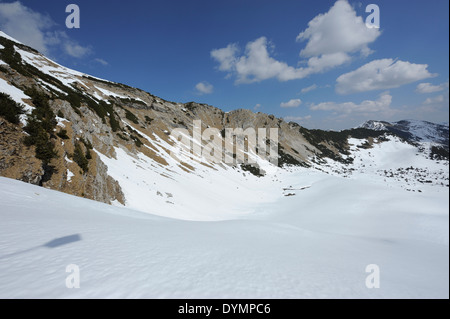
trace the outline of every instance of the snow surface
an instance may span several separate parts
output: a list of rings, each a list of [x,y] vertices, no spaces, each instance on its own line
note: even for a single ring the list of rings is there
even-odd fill
[[[67,93],[61,90],[57,87],[51,84],[40,79],[38,81],[42,84],[43,84],[44,87],[48,87],[46,89],[50,91],[49,88],[62,94],[67,95]]]
[[[73,163],[73,161],[68,158],[66,154],[64,157],[65,161],[67,161],[69,163]]]
[[[71,87],[71,83],[78,82],[83,84],[79,77],[81,77],[85,74],[75,71],[60,65],[53,61],[41,55],[40,55],[20,49],[15,46],[15,51],[19,53],[24,61],[29,64],[37,68],[44,73],[54,77],[61,81],[65,85]]]
[[[102,79],[65,67],[50,59],[40,54],[37,54],[23,50],[15,46],[14,50],[20,54],[22,59],[27,63],[37,68],[42,72],[56,78],[62,82],[65,86],[72,87],[71,84],[77,82],[82,85],[86,87],[86,86],[82,79],[85,76],[91,77],[98,80],[109,82],[109,81]],[[46,83],[47,86],[51,84]],[[13,41],[17,41],[13,39]]]
[[[0,50],[6,48],[4,46],[0,44]]]
[[[22,44],[22,43],[15,39],[11,37],[5,33],[1,31],[0,32],[0,37],[3,37],[9,40],[16,42],[20,44]]]
[[[449,192],[411,193],[367,181],[346,179],[301,169],[295,172],[278,172],[279,182],[263,192],[272,199],[253,206],[253,210],[246,209],[247,201],[241,204],[240,211],[248,212],[234,219],[211,222],[170,219],[91,201],[0,177],[0,298],[137,298],[141,297],[162,298],[449,298]],[[365,267],[370,264],[378,264],[381,274],[381,289],[367,289]],[[80,266],[80,289],[69,289],[65,287],[66,267],[69,263]],[[298,190],[296,196],[282,197],[282,185]],[[180,214],[197,214],[192,207],[177,207]],[[229,197],[218,197],[215,204],[226,203]],[[198,202],[198,212],[205,208],[204,203]],[[183,181],[185,189],[190,188],[188,181]],[[48,244],[56,239],[61,245]],[[239,196],[240,190],[235,190],[234,195]],[[155,211],[162,208],[155,203]],[[206,212],[214,216],[215,211]]]
[[[413,136],[415,140],[428,143],[434,142],[440,138],[441,132],[440,132],[443,128],[438,126],[446,126],[448,131],[448,123],[437,124],[425,121],[419,120],[410,120],[412,119],[395,122],[391,123],[376,121],[368,121],[360,125],[359,128],[365,128],[379,131],[384,130],[389,130],[387,125],[391,125],[396,129],[409,133]]]
[[[136,97],[132,97],[128,95],[122,95],[115,92],[113,92],[104,88],[101,88],[97,86],[94,86],[96,90],[97,90],[107,97],[108,98],[104,98],[102,97],[96,92],[93,93],[93,96],[98,99],[107,102],[108,104],[110,103],[108,97],[112,96],[115,97],[120,98],[127,99],[131,98],[135,100],[140,101],[146,103],[141,99]]]
[[[10,84],[6,81],[4,79],[0,78],[0,92],[2,92],[10,95],[10,96],[16,103],[24,105],[25,104],[23,100],[24,99],[30,99],[30,97],[28,96],[22,91],[16,87]]]
[[[326,159],[327,164],[314,165],[315,168],[334,175],[344,176],[353,179],[358,179],[369,180],[374,183],[379,183],[391,188],[401,188],[415,192],[425,192],[429,191],[436,192],[448,192],[449,178],[449,161],[444,161],[430,160],[428,154],[430,153],[431,143],[420,143],[420,147],[424,149],[421,152],[417,147],[402,141],[398,137],[390,136],[383,136],[387,141],[379,143],[377,138],[371,148],[365,149],[360,147],[369,142],[364,139],[349,139],[350,149],[350,157],[354,159],[353,164],[345,165],[330,159]]]
[[[68,169],[67,170],[67,181],[70,182],[72,178],[72,177],[76,176]]]
[[[67,119],[59,117],[60,116],[56,116],[55,119],[57,122],[57,126],[64,128],[66,127],[64,123],[65,122],[70,122]]]
[[[408,131],[412,133],[419,141],[424,142],[433,142],[436,138],[437,135],[438,137],[437,131],[436,124],[428,122],[416,120],[407,120],[407,123]],[[448,129],[448,125],[443,124],[445,125]]]

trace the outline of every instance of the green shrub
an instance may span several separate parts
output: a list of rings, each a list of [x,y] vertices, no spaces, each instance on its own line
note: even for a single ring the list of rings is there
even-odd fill
[[[117,133],[117,136],[123,140],[128,141],[129,141],[129,139],[122,135],[123,134]]]
[[[82,136],[80,139],[80,140],[85,146],[88,149],[93,149],[93,147],[90,141],[89,140],[85,140]]]
[[[246,171],[258,177],[262,177],[265,175],[261,173],[261,170],[257,167],[247,164],[242,164],[241,167],[243,171]]]
[[[57,136],[61,138],[62,139],[66,140],[70,138],[69,137],[67,134],[67,130],[63,129],[61,131],[57,133]]]
[[[117,132],[117,131],[121,130],[119,122],[118,122],[113,113],[112,111],[109,115],[110,125],[113,132]]]
[[[85,174],[88,170],[88,160],[85,155],[83,151],[80,143],[76,143],[73,155],[73,159],[83,171]]]
[[[48,164],[52,158],[53,158],[57,157],[57,153],[54,149],[54,145],[48,137],[48,135],[45,131],[41,130],[38,135],[36,141],[35,145],[36,147],[36,158],[42,160],[44,164]]]
[[[35,108],[32,113],[33,117],[35,117],[41,124],[41,126],[47,133],[52,134],[55,127],[57,123],[55,115],[50,107],[48,97],[44,94],[40,92],[33,88],[34,89],[29,89],[25,90],[25,94],[31,97]]]
[[[36,158],[42,160],[44,165],[47,165],[51,160],[53,158],[57,157],[57,154],[47,132],[43,128],[40,122],[30,117],[27,125],[24,129],[29,135],[25,137],[23,142],[26,146],[30,146],[34,145],[36,147],[35,152]]]
[[[145,119],[146,123],[150,125],[152,123],[153,119],[152,119],[148,116],[146,114]]]
[[[92,158],[92,157],[91,153],[89,149],[87,149],[86,152],[85,156],[87,160],[91,160]]]
[[[19,124],[20,120],[20,115],[24,113],[24,109],[22,105],[18,104],[13,100],[11,98],[8,94],[2,93],[0,93],[0,116],[2,116],[8,121],[11,123],[15,124]]]
[[[432,159],[439,160],[449,160],[449,150],[439,146],[432,146],[430,155]]]
[[[135,143],[135,144],[138,148],[142,146],[143,144],[141,140],[137,137],[133,135],[130,136],[131,138]]]
[[[127,110],[125,110],[126,116],[127,119],[131,121],[135,124],[139,124],[139,121],[137,117],[131,112]]]

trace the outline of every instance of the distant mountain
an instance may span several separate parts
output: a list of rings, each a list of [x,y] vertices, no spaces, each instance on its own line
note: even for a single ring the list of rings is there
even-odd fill
[[[437,124],[425,121],[415,120],[404,120],[396,122],[376,121],[371,120],[366,122],[359,126],[359,128],[364,128],[379,131],[388,131],[396,135],[404,138],[410,141],[419,142],[425,142],[438,144],[444,147],[448,150],[449,146],[449,127],[448,123],[442,124]]]

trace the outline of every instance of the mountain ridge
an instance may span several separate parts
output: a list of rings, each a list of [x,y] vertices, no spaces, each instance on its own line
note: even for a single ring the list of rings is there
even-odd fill
[[[449,127],[448,123],[442,123],[440,124],[427,121],[415,120],[410,119],[408,120],[403,120],[394,122],[369,120],[359,126],[359,128],[366,128],[379,131],[389,131],[398,135],[403,136],[417,142],[428,142],[437,144],[444,147],[449,148]]]
[[[398,150],[416,148],[421,157],[444,162],[435,167],[436,171],[425,172],[445,184],[442,173],[443,166],[448,160],[448,151],[420,145],[412,139],[397,140],[403,135],[396,131],[376,130],[363,127],[340,131],[309,130],[293,122],[287,122],[275,116],[243,109],[225,112],[213,106],[194,102],[182,103],[170,102],[139,89],[94,77],[59,65],[33,49],[0,35],[0,88],[17,103],[25,106],[19,115],[20,123],[14,124],[0,118],[0,175],[114,205],[123,205],[143,211],[153,211],[152,205],[159,207],[169,216],[180,216],[180,207],[191,207],[189,195],[215,207],[214,201],[207,201],[201,190],[213,197],[221,197],[217,190],[208,189],[206,182],[222,184],[227,190],[235,189],[230,194],[228,211],[233,211],[237,198],[247,200],[235,193],[236,188],[241,190],[246,180],[262,178],[275,180],[279,170],[302,169],[316,170],[347,177],[352,176],[352,172],[365,170],[358,163],[360,152],[394,145]],[[241,144],[224,140],[227,129],[249,129],[253,128],[278,129],[277,150],[277,166],[270,163],[258,151],[258,146],[242,133],[238,134]],[[200,121],[202,133],[209,128],[216,128],[222,138],[199,141],[202,148],[212,145],[236,161],[232,163],[206,161],[201,157],[191,153],[189,147],[199,142],[193,138],[194,121]],[[184,141],[175,139],[171,134],[174,130],[186,130],[188,136]],[[198,190],[187,188],[194,180]],[[410,186],[412,190],[417,190],[421,182]],[[247,190],[243,195],[254,196],[252,190]],[[226,207],[216,215],[228,214]],[[4,97],[4,103],[10,103],[10,98]],[[239,163],[240,156],[246,160]],[[174,159],[173,153],[180,155]]]

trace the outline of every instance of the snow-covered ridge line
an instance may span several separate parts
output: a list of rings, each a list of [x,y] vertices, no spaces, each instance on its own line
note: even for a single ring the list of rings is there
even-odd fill
[[[360,125],[359,128],[365,128],[378,131],[390,131],[398,134],[402,134],[413,141],[421,142],[442,144],[448,147],[449,135],[449,124],[437,124],[425,121],[415,120],[403,120],[401,121],[391,123],[383,121],[368,121]]]

